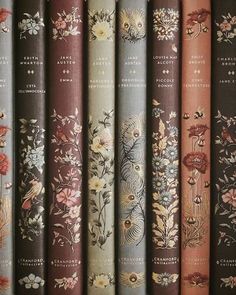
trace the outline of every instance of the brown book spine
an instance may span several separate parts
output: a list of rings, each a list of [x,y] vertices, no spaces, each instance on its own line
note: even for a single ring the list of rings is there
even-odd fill
[[[182,252],[181,269],[182,267],[181,289],[181,295],[209,295],[209,272],[210,216],[210,109],[211,63],[211,11],[210,0],[183,0],[183,4],[182,59],[182,119],[181,142],[182,148],[181,163],[182,217],[182,239],[181,244]]]
[[[222,1],[216,0],[213,6],[213,54],[212,63],[214,76],[212,78],[213,115],[212,120],[212,155],[214,160],[212,163],[212,235],[212,269],[211,292],[215,295],[232,295],[236,293],[236,193],[236,175],[235,171],[236,139],[236,89],[235,85],[236,81],[236,2],[233,0],[226,0]]]
[[[152,80],[151,86],[152,110],[152,233],[152,270],[152,290],[153,294],[159,293],[163,295],[178,295],[180,282],[180,265],[179,261],[180,247],[180,202],[179,198],[180,194],[179,176],[180,168],[179,160],[180,156],[180,151],[179,147],[180,143],[179,127],[180,123],[180,109],[179,105],[180,91],[180,85],[179,80],[180,70],[180,1],[176,0],[152,0],[151,4],[152,26],[151,30],[152,50],[151,66]]]
[[[16,95],[16,132],[17,136],[16,145],[16,293],[19,295],[45,295],[45,253],[44,249],[45,243],[45,155],[45,94],[46,96],[45,74],[45,0],[37,1],[24,0],[16,3]]]
[[[83,61],[83,0],[49,0],[49,7],[49,113],[49,164],[48,168],[49,176],[49,215],[48,278],[48,288],[47,295],[60,294],[80,295],[84,294],[82,288],[82,192],[82,181],[83,175],[82,168],[83,162],[82,139],[83,132],[82,125],[83,103],[82,105],[83,85],[82,79]]]
[[[14,155],[13,136],[14,132],[13,109],[13,41],[14,28],[13,30],[13,1],[5,0],[0,0],[0,160],[0,213],[0,294],[9,295],[14,295],[13,269],[14,265],[13,258],[13,229],[12,208],[14,204],[14,166]]]

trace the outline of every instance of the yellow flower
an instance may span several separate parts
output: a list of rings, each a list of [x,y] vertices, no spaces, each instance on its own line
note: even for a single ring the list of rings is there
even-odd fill
[[[89,181],[89,189],[95,191],[97,192],[95,193],[99,193],[104,187],[106,183],[107,182],[103,179],[96,176],[93,176]]]
[[[113,32],[112,29],[108,23],[109,22],[104,21],[102,22],[97,22],[92,28],[92,32],[95,37],[100,41],[107,40],[111,38]]]
[[[109,286],[110,283],[109,278],[107,275],[102,275],[104,274],[96,276],[95,280],[94,281],[94,286],[98,288],[107,288],[105,287]]]

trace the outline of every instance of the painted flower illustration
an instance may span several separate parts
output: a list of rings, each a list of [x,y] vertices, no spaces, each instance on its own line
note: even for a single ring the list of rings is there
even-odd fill
[[[222,22],[215,22],[218,29],[217,34],[217,40],[219,43],[224,42],[231,44],[232,44],[233,40],[236,36],[236,16],[232,16],[229,12],[227,15],[222,15]]]
[[[28,145],[26,149],[26,153],[25,157],[24,162],[28,167],[28,169],[33,169],[34,167],[38,169],[38,171],[42,173],[43,168],[45,163],[45,155],[44,146],[40,146],[33,148],[32,146]]]
[[[0,276],[0,292],[2,292],[6,290],[10,287],[10,283],[9,278],[2,276]]]
[[[56,195],[57,202],[65,204],[69,208],[73,206],[77,203],[77,199],[80,195],[80,193],[73,190],[69,188],[64,188],[61,192]]]
[[[70,36],[76,36],[80,34],[79,24],[82,23],[81,15],[79,13],[79,8],[73,6],[71,12],[67,13],[65,11],[59,12],[57,14],[58,18],[56,20],[52,20],[53,27],[52,31],[53,37],[51,37],[55,40],[62,40],[66,41],[66,39]]]
[[[236,277],[231,276],[226,278],[221,278],[222,283],[221,284],[221,288],[223,287],[228,288],[226,287],[232,288],[230,289],[236,288]]]
[[[32,15],[28,13],[24,13],[23,15],[23,19],[19,22],[18,23],[18,27],[20,35],[20,39],[25,39],[27,38],[27,34],[30,35],[37,35],[42,27],[45,27],[43,18],[41,18],[39,12],[38,12],[34,15]]]
[[[93,139],[93,142],[91,146],[91,150],[95,152],[96,153],[100,153],[104,155],[106,154],[106,152],[111,150],[113,145],[113,139],[112,137],[109,129],[104,129],[100,134]]]
[[[177,11],[173,9],[167,8],[169,9],[162,8],[154,10],[153,15],[153,29],[156,34],[158,40],[174,40],[175,36],[175,33],[179,30],[178,26],[179,22],[179,11]]]
[[[197,136],[195,137],[203,136],[208,129],[209,129],[207,125],[205,124],[206,125],[202,124],[199,124],[191,126],[188,130],[189,132],[189,137],[190,137]]]
[[[89,282],[90,286],[94,286],[95,288],[104,289],[110,286],[114,285],[114,277],[110,274],[100,273],[102,274],[93,274],[90,276],[89,277]]]
[[[183,162],[186,167],[191,171],[192,171],[195,169],[201,173],[205,174],[209,164],[206,153],[201,152],[191,152],[184,157]]]
[[[171,284],[175,283],[178,280],[179,276],[178,274],[172,274],[168,273],[164,272],[166,273],[162,273],[160,274],[154,273],[152,274],[152,278],[156,284],[157,284],[163,287],[167,287]]]
[[[76,272],[72,275],[72,276],[68,278],[64,277],[59,279],[55,279],[55,286],[53,287],[58,288],[56,287],[60,288],[64,288],[62,289],[66,290],[70,289],[71,290],[75,288],[77,283],[78,283],[78,276]]]
[[[208,286],[209,283],[209,279],[207,275],[204,275],[198,272],[196,272],[194,273],[184,277],[185,282],[189,284],[192,287],[197,287],[202,288]]]
[[[144,284],[145,280],[145,274],[143,273],[130,272],[132,273],[125,272],[121,272],[123,273],[120,273],[120,283],[125,286],[131,288],[138,288],[142,286]]]
[[[6,175],[8,173],[9,167],[9,160],[7,155],[3,153],[0,153],[0,175]]]
[[[104,189],[106,183],[105,179],[100,178],[96,176],[93,176],[89,181],[89,189],[96,192],[97,193],[98,193],[103,190],[103,187]]]
[[[25,288],[26,289],[39,289],[39,288],[44,286],[45,282],[43,279],[38,276],[37,276],[34,274],[30,274],[30,275],[23,278],[18,281],[21,286],[22,284]]]
[[[96,40],[98,41],[113,40],[114,36],[115,28],[115,15],[114,11],[112,11],[101,9],[103,10],[97,11],[89,11],[88,13],[89,23],[89,27],[90,41]]]
[[[236,208],[236,189],[230,189],[229,191],[222,195],[222,199],[224,203],[226,203],[230,204],[234,207]]]
[[[192,38],[197,38],[203,31],[203,33],[207,33],[209,30],[208,26],[205,23],[207,20],[211,12],[204,8],[202,8],[197,10],[196,10],[188,14],[189,19],[188,17],[186,24],[187,24],[187,27],[186,32],[188,36]]]
[[[0,24],[1,32],[3,33],[7,33],[9,32],[9,28],[7,27],[6,22],[7,18],[13,13],[7,9],[3,8],[0,8]]]

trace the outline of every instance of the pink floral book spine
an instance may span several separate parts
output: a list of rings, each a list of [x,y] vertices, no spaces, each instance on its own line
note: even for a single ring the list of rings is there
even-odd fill
[[[13,193],[13,174],[14,170],[13,147],[13,29],[12,25],[13,15],[13,1],[4,0],[0,0],[0,193],[1,191],[0,198],[0,294],[9,295],[14,295],[13,274],[13,237],[12,230],[13,226],[12,213],[12,205],[14,204]]]
[[[181,284],[181,295],[209,295],[209,267],[210,233],[210,140],[211,76],[211,11],[210,0],[183,0],[182,47],[182,129],[181,142],[182,148],[181,163],[182,215],[182,239],[181,243],[182,255],[182,260],[181,267],[182,271]]]
[[[82,189],[83,171],[82,173],[83,159],[83,154],[82,145],[83,133],[82,122],[83,106],[82,101],[83,97],[83,70],[83,52],[82,48],[83,42],[83,0],[49,0],[49,33],[48,37],[49,45],[49,163],[48,167],[49,179],[49,214],[48,227],[49,231],[48,242],[48,286],[47,295],[61,294],[74,295],[83,295],[82,272],[82,200],[83,196]]]

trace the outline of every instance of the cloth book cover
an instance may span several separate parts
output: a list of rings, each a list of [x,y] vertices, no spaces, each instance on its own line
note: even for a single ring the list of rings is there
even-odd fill
[[[48,115],[49,125],[49,158],[48,172],[49,178],[48,187],[49,191],[48,200],[49,213],[48,228],[49,232],[48,239],[48,286],[47,295],[61,294],[78,295],[83,295],[83,264],[84,262],[82,254],[82,230],[83,170],[83,89],[83,55],[84,1],[80,0],[50,0],[48,4],[49,18],[48,16],[49,72],[48,80],[49,86],[49,111]]]
[[[119,238],[117,243],[118,253],[118,286],[119,294],[146,294],[146,213],[146,103],[147,94],[146,89],[147,67],[147,0],[122,0],[118,2],[117,18],[118,22],[117,27],[117,105],[117,143],[118,147],[117,160],[117,169],[118,213],[117,230]]]

